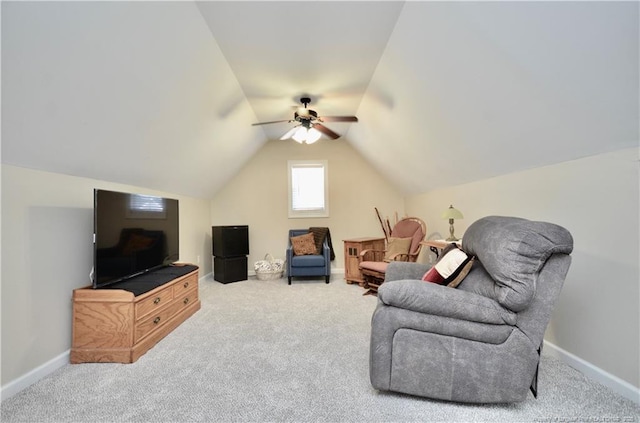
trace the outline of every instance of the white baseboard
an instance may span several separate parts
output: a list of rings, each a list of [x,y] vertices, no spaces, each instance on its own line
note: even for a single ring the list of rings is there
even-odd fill
[[[19,378],[12,381],[1,388],[0,399],[2,401],[9,398],[62,367],[70,363],[70,350],[68,350],[63,353],[27,373]]]
[[[545,340],[543,349],[552,356],[559,359],[571,367],[579,371],[588,377],[608,387],[617,393],[640,405],[640,389],[614,375],[609,373],[571,353]]]

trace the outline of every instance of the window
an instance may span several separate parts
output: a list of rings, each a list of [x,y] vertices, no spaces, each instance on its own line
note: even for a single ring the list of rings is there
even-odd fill
[[[317,217],[328,217],[328,166],[327,161],[321,160],[314,161],[288,161],[289,199],[289,217],[294,218]]]
[[[135,194],[129,195],[129,201],[127,215],[128,218],[137,219],[149,218],[154,219],[162,219],[166,218],[166,211],[164,199],[160,197]]]

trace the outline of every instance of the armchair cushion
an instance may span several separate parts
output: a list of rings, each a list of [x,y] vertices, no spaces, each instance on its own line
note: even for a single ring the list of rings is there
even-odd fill
[[[299,268],[322,267],[326,266],[325,265],[326,259],[324,255],[306,254],[306,255],[293,256],[291,265],[294,267]]]
[[[373,272],[377,272],[383,274],[385,274],[389,264],[389,262],[381,261],[365,261],[367,262],[362,262],[360,268],[363,270],[368,270]]]
[[[463,247],[468,253],[476,256],[488,274],[495,282],[495,298],[502,305],[516,312],[523,310],[529,305],[535,294],[538,273],[548,258],[555,253],[571,254],[573,242],[571,234],[562,227],[551,223],[532,221],[514,217],[490,216],[474,222],[464,234]]]
[[[455,288],[468,274],[474,262],[474,258],[466,253],[460,248],[456,244],[452,243],[445,248],[438,260],[433,267],[426,272],[422,278],[423,281],[436,283],[442,285],[446,285]]]
[[[393,261],[398,254],[408,254],[412,241],[412,237],[405,238],[393,237],[389,237],[387,242],[387,246],[384,259],[386,261]]]
[[[313,255],[317,254],[317,251],[314,239],[313,233],[307,233],[307,234],[291,237],[291,243],[293,247],[294,255]]]
[[[516,324],[516,314],[506,309],[492,299],[472,293],[449,288],[445,286],[434,284],[426,284],[416,280],[387,281],[379,287],[378,294],[379,301],[386,305],[416,312],[474,322],[500,325],[505,324],[512,326]]]

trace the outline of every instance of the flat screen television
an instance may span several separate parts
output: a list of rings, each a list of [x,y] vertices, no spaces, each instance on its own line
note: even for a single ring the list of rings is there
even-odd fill
[[[172,264],[179,259],[179,200],[155,196],[94,189],[94,261],[93,288],[105,287]]]

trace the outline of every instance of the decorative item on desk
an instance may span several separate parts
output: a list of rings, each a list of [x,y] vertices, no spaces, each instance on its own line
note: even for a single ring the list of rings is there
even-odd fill
[[[454,219],[463,219],[463,215],[460,211],[456,209],[452,205],[442,213],[442,219],[449,219],[449,228],[450,236],[445,241],[458,241],[459,239],[455,237],[454,232]]]

